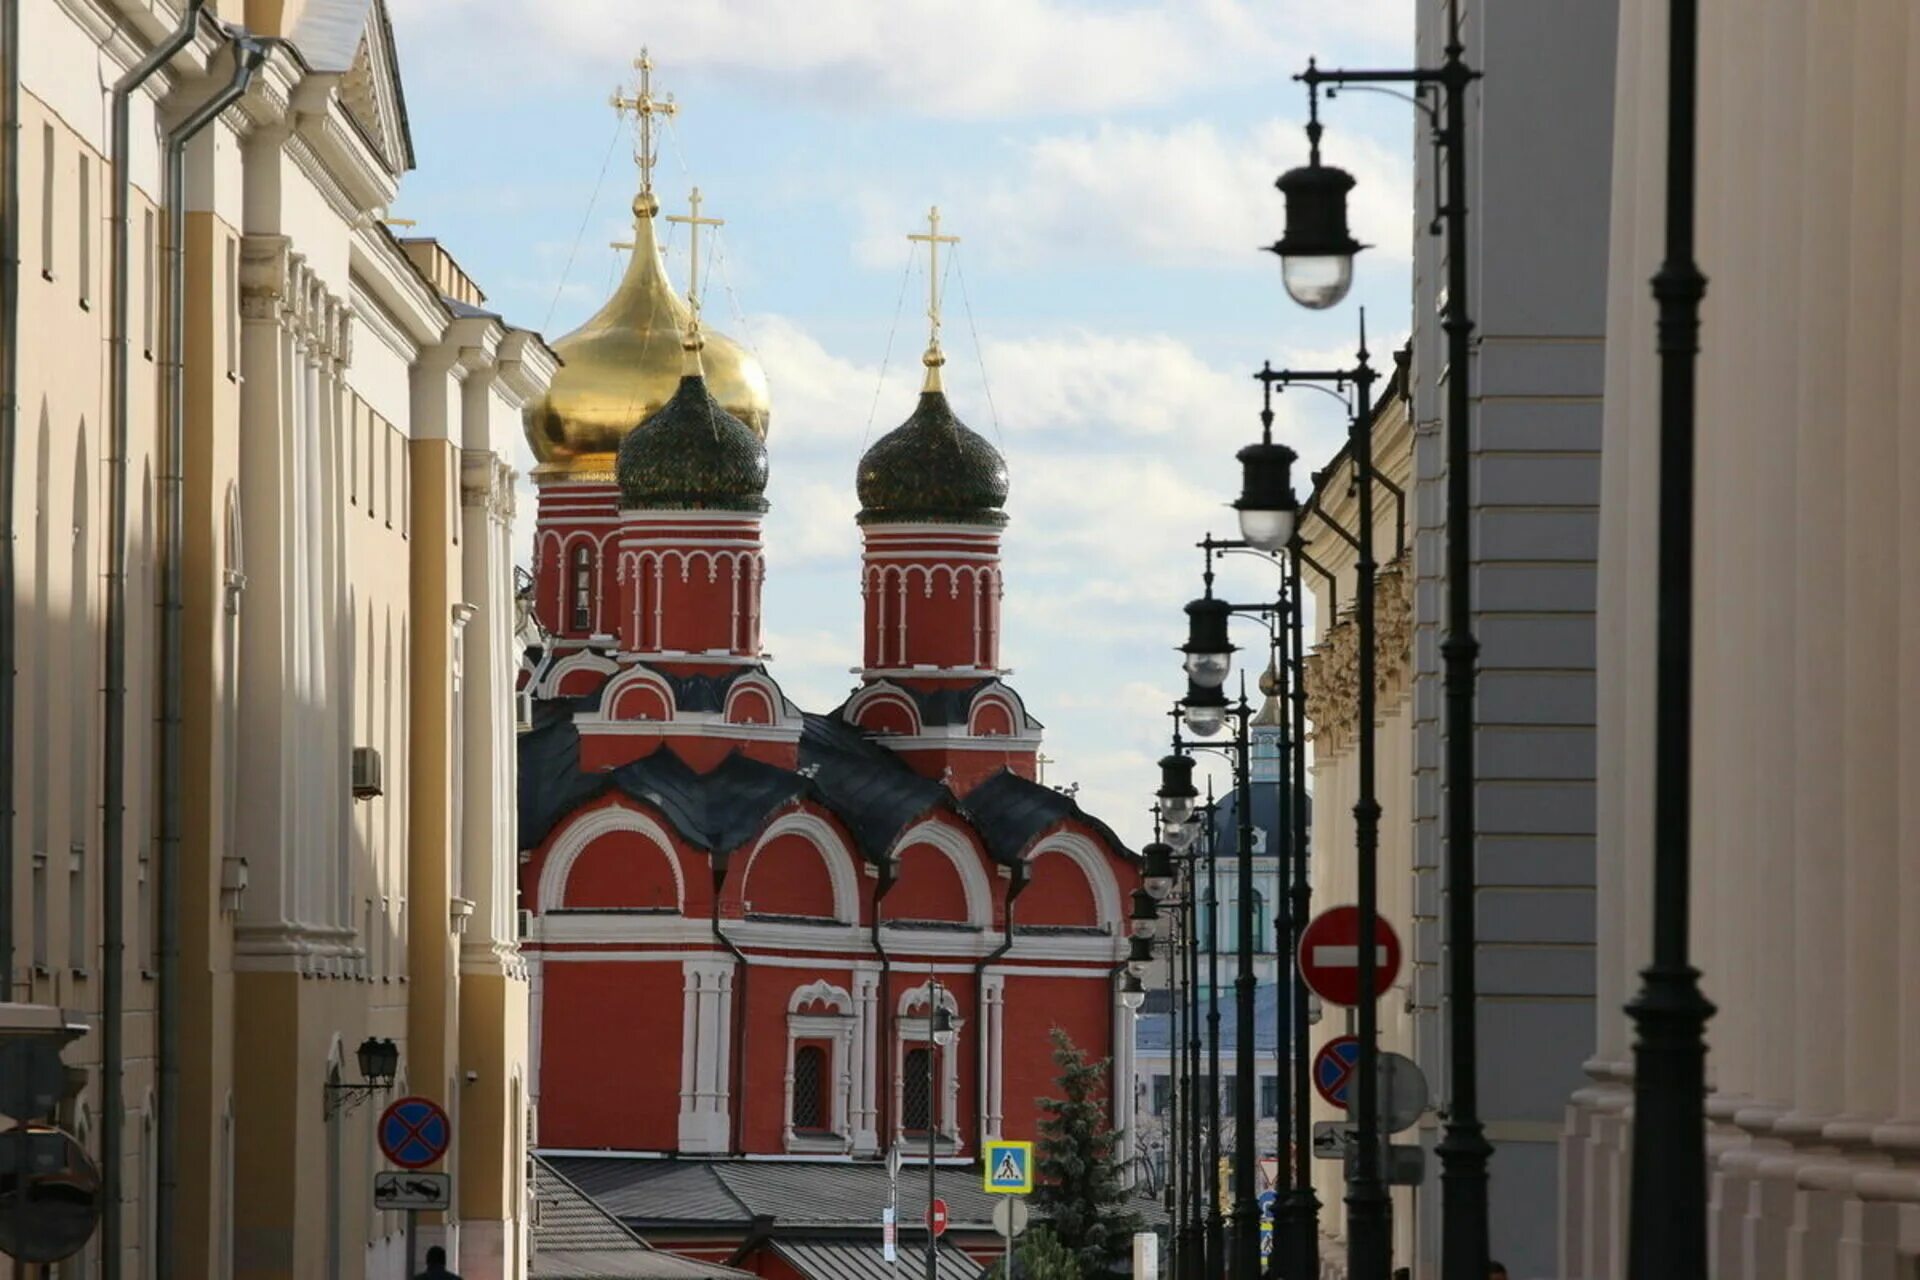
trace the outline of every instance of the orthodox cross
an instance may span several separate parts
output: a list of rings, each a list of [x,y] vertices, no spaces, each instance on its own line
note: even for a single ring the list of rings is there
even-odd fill
[[[634,112],[639,121],[639,143],[634,155],[641,172],[641,189],[638,203],[646,204],[649,214],[657,207],[652,196],[652,172],[656,159],[656,146],[654,138],[654,116],[671,117],[677,114],[678,106],[670,93],[657,99],[652,95],[651,82],[652,63],[647,50],[643,48],[641,56],[633,64],[640,75],[634,96],[626,97],[617,86],[610,98],[610,104],[621,117],[628,111]]]
[[[940,211],[935,206],[930,208],[928,216],[929,229],[927,233],[909,233],[909,241],[927,243],[929,250],[929,304],[928,317],[932,327],[926,363],[931,367],[939,362],[940,301],[939,286],[938,249],[941,244],[958,244],[960,237],[940,234]]]
[[[703,198],[698,188],[694,186],[689,197],[690,213],[686,215],[668,215],[666,221],[690,226],[688,301],[694,325],[698,325],[700,306],[698,285],[700,230],[702,226],[718,227],[724,225],[724,220],[715,218],[704,218],[699,215]]]

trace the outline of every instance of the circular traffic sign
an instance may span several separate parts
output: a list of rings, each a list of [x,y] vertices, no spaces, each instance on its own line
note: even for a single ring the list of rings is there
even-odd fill
[[[1304,982],[1325,1001],[1349,1007],[1360,1003],[1360,931],[1358,907],[1347,905],[1325,910],[1309,924],[1300,937],[1297,961]],[[1391,987],[1401,964],[1400,940],[1385,919],[1375,917],[1373,995],[1376,999]]]
[[[1003,1237],[1016,1238],[1025,1232],[1029,1219],[1029,1212],[1025,1199],[1018,1196],[1002,1196],[996,1198],[992,1215],[992,1222],[997,1233]]]
[[[1339,1036],[1326,1042],[1316,1054],[1312,1064],[1311,1074],[1316,1090],[1327,1104],[1337,1108],[1346,1106],[1358,1061],[1360,1046],[1357,1036]]]
[[[31,1124],[0,1132],[0,1253],[23,1263],[51,1264],[78,1253],[93,1235],[102,1211],[103,1189],[99,1171],[83,1147],[68,1132],[51,1126]]]
[[[932,1234],[937,1237],[943,1235],[948,1225],[948,1207],[944,1199],[936,1198],[931,1202],[928,1219]]]
[[[410,1096],[394,1101],[382,1115],[377,1130],[381,1150],[392,1163],[404,1169],[418,1169],[434,1163],[444,1156],[450,1143],[452,1131],[447,1113],[436,1102],[424,1097]]]
[[[1416,1124],[1429,1105],[1430,1097],[1427,1081],[1419,1066],[1405,1055],[1389,1051],[1380,1051],[1377,1056],[1377,1106],[1380,1131],[1387,1134],[1400,1133]],[[1352,1118],[1357,1104],[1357,1090],[1350,1090],[1345,1103]]]

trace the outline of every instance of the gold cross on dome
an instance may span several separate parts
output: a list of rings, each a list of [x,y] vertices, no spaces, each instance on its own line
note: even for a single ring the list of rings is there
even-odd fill
[[[928,314],[931,330],[927,361],[930,367],[936,363],[939,354],[940,308],[938,249],[941,244],[958,244],[961,237],[940,234],[940,211],[936,205],[929,209],[928,219],[929,229],[927,233],[908,233],[909,241],[927,243],[929,250],[929,305]]]
[[[620,117],[630,110],[637,116],[639,123],[639,138],[634,157],[641,173],[640,199],[650,208],[657,207],[652,200],[652,172],[657,158],[654,136],[654,116],[671,117],[677,114],[679,107],[670,93],[659,99],[653,96],[651,81],[652,60],[644,47],[641,56],[632,64],[639,74],[636,90],[631,97],[624,95],[617,85],[608,102]]]
[[[724,225],[724,219],[699,216],[703,198],[698,187],[693,187],[689,197],[690,214],[686,215],[668,215],[666,221],[690,226],[688,300],[694,323],[698,323],[700,304],[698,287],[700,231],[702,226],[718,227]]]

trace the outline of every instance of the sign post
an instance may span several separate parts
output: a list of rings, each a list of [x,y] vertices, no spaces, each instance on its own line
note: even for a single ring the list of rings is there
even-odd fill
[[[451,1140],[452,1130],[450,1119],[439,1103],[421,1096],[408,1096],[395,1101],[383,1113],[376,1128],[380,1148],[389,1161],[410,1173],[443,1159]],[[417,1268],[416,1245],[418,1207],[406,1207],[406,1272],[411,1277]]]
[[[995,1203],[992,1219],[995,1230],[1004,1237],[1004,1259],[1003,1280],[1012,1280],[1013,1240],[1025,1232],[1029,1217],[1026,1202],[1022,1197],[1007,1197]]]

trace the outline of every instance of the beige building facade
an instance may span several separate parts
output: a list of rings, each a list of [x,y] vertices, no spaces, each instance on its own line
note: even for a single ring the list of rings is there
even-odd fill
[[[1702,5],[1698,257],[1708,279],[1699,362],[1693,782],[1693,958],[1716,1013],[1708,1027],[1711,1274],[1728,1280],[1910,1277],[1920,1270],[1920,1008],[1912,989],[1920,955],[1920,508],[1910,498],[1920,474],[1920,17],[1905,0]],[[1589,1085],[1572,1098],[1562,1145],[1562,1270],[1576,1280],[1623,1275],[1633,1048],[1622,1010],[1650,957],[1657,384],[1655,310],[1647,285],[1663,251],[1666,5],[1622,0],[1608,329],[1600,597],[1598,1027]]]
[[[381,0],[223,0],[200,8],[188,43],[131,95],[127,348],[124,818],[117,860],[105,848],[111,541],[114,447],[110,87],[182,21],[186,0],[24,0],[13,60],[21,91],[10,174],[19,184],[18,310],[3,319],[18,343],[14,480],[15,812],[10,841],[8,1000],[74,1010],[90,1028],[65,1054],[86,1080],[59,1117],[109,1169],[109,1220],[84,1252],[51,1270],[61,1277],[401,1277],[404,1216],[374,1209],[375,1121],[391,1096],[426,1094],[452,1115],[453,1210],[420,1217],[418,1246],[442,1241],[466,1277],[523,1277],[526,1267],[527,981],[516,942],[511,451],[523,404],[543,392],[556,361],[536,335],[507,326],[438,243],[396,238],[383,219],[413,158],[390,29]],[[165,411],[172,344],[164,135],[237,73],[229,23],[271,40],[243,95],[185,147],[178,429]],[[399,1046],[395,1085],[347,1106],[326,1086],[360,1081],[356,1050],[370,1036]],[[163,645],[170,568],[177,570],[179,644]],[[179,691],[177,750],[162,729],[168,683]],[[169,550],[169,476],[179,476],[177,561]],[[127,927],[107,935],[107,897],[117,886]],[[121,999],[115,1016],[106,973],[117,961]]]

